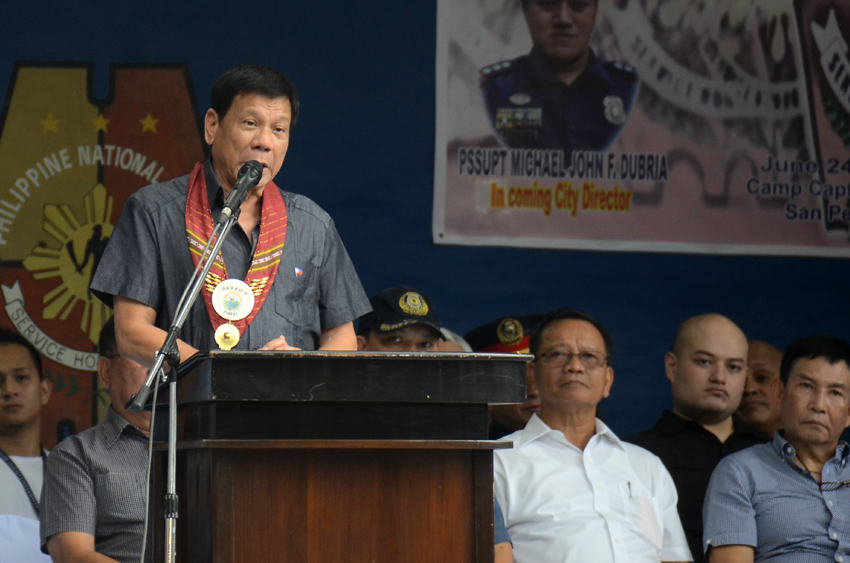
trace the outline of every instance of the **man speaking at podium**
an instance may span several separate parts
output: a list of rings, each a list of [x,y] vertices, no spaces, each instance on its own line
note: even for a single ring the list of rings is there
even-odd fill
[[[127,200],[91,285],[93,292],[114,310],[120,353],[148,367],[153,366],[155,352],[163,343],[179,301],[218,218],[227,207],[230,191],[240,192],[251,173],[261,177],[241,204],[238,222],[231,231],[183,327],[178,345],[182,361],[199,350],[223,349],[306,350],[357,350],[353,320],[370,310],[368,299],[331,219],[318,205],[304,196],[282,191],[272,182],[284,160],[300,103],[293,83],[278,70],[251,63],[228,70],[212,85],[211,106],[204,118],[204,134],[211,153],[186,176],[142,188]]]

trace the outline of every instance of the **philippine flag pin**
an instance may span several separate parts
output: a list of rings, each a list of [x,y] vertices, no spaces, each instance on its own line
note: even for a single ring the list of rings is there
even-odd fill
[[[294,268],[296,276],[301,276],[303,275],[303,271],[301,268],[295,267]]]

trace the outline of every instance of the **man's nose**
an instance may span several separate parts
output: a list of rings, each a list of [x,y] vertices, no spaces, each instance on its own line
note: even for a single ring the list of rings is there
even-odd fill
[[[581,371],[585,371],[585,366],[580,360],[579,353],[573,353],[569,361],[565,365],[565,367],[568,372]]]
[[[824,388],[822,389],[816,389],[814,393],[811,396],[810,405],[810,409],[815,412],[825,412],[826,408],[826,402],[828,390]]]
[[[755,383],[754,378],[748,375],[745,380],[744,389],[744,394],[752,394],[757,391],[757,387]]]
[[[273,132],[267,127],[260,127],[255,135],[253,148],[267,151],[272,149],[273,141]]]
[[[573,23],[573,13],[567,1],[563,1],[559,3],[559,4],[555,14],[558,22],[569,25]]]
[[[711,369],[709,377],[710,381],[716,383],[725,384],[727,380],[728,374],[725,366],[715,364]]]

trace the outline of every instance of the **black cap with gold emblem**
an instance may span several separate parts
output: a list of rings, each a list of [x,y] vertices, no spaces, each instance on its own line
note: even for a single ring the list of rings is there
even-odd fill
[[[424,325],[433,329],[441,339],[445,340],[440,330],[440,322],[431,300],[428,296],[411,287],[405,286],[398,286],[383,290],[375,295],[370,300],[372,311],[361,317],[358,322],[357,335],[364,335],[371,331],[382,333],[394,332],[406,326],[417,324]]]

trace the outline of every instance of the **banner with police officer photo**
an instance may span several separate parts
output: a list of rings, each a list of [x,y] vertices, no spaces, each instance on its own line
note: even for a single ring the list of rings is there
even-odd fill
[[[438,0],[436,92],[437,102],[433,233],[434,243],[608,250],[850,256],[850,2],[835,0],[493,0]]]

